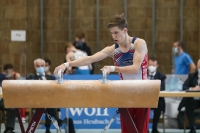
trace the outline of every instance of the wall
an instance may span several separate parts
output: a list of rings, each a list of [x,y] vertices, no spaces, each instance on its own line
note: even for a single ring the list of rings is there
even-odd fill
[[[2,70],[2,66],[7,63],[13,64],[16,71],[23,72],[27,68],[26,73],[34,73],[33,62],[34,59],[40,57],[40,0],[0,0],[0,70]],[[72,19],[71,23],[72,33],[72,40],[74,40],[76,33],[81,32],[85,34],[87,43],[91,48],[93,53],[109,45],[113,44],[113,41],[107,28],[107,24],[110,18],[117,13],[120,14],[124,11],[124,0],[100,0],[100,39],[99,46],[96,45],[96,0],[72,0]],[[65,54],[64,51],[64,46],[68,39],[68,35],[69,31],[68,26],[69,21],[68,10],[69,9],[68,0],[44,0],[44,46],[43,57],[48,58],[52,60],[52,66],[51,70],[53,71],[56,65],[63,63]],[[170,73],[172,68],[171,51],[172,43],[180,38],[180,21],[179,16],[180,4],[180,0],[156,0],[156,17],[155,55],[159,58],[160,64],[159,70],[165,73]],[[132,36],[136,36],[146,40],[149,52],[149,56],[153,55],[151,47],[152,46],[151,42],[152,34],[151,30],[152,22],[152,0],[127,0],[127,18],[129,26],[129,34]],[[184,25],[183,40],[187,43],[184,49],[190,54],[196,64],[199,57],[199,27],[200,23],[199,18],[199,8],[200,2],[197,0],[184,0],[184,19],[183,23]],[[10,35],[11,30],[27,30],[27,42],[11,42]],[[100,73],[99,69],[105,65],[111,65],[113,61],[109,58],[95,64],[96,67],[95,72]],[[26,47],[26,61],[20,50],[21,47]]]

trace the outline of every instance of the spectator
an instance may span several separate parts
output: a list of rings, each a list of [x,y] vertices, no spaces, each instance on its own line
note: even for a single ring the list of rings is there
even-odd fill
[[[6,66],[5,64],[3,68],[6,78],[6,79],[10,79],[11,80],[16,79],[20,79],[21,75],[20,77],[20,74],[14,71],[13,70],[13,66],[10,64],[6,64]]]
[[[171,71],[175,74],[186,74],[195,72],[196,67],[193,61],[189,55],[185,52],[183,51],[183,47],[184,43],[180,41],[176,41],[178,42],[174,42],[173,44],[173,48],[174,62],[173,60],[174,64],[174,70]]]
[[[88,56],[91,56],[92,54],[90,47],[86,44],[85,40],[85,36],[84,33],[78,33],[77,35],[76,33],[75,42],[73,44],[75,47],[76,48],[83,51],[87,53]],[[94,65],[92,62],[92,65],[91,74],[94,74]]]
[[[76,49],[71,43],[67,43],[65,48],[66,50],[66,58],[67,62],[68,62],[82,58],[88,56],[86,55],[88,54],[83,51]],[[87,66],[80,66],[76,68],[75,73],[76,74],[90,74],[90,71],[92,68],[91,64]],[[69,66],[67,69],[68,72],[71,72],[72,70],[71,66],[70,68]]]
[[[6,79],[9,80],[19,80],[21,78],[20,74],[14,71],[13,70],[13,66],[11,64],[7,64],[5,65],[4,65],[3,69],[6,76]],[[21,118],[22,116],[22,122],[25,123],[26,123],[26,109],[24,108],[20,108]]]
[[[45,65],[45,61],[43,59],[37,58],[39,59],[35,59],[34,62],[34,67],[36,71],[36,74],[34,75],[30,75],[28,78],[27,76],[27,80],[55,80],[55,77],[50,75],[46,75],[44,69]],[[57,120],[59,127],[62,125],[63,121],[60,119],[59,118],[57,114],[57,109],[55,108],[50,108],[45,110],[47,111],[47,112]],[[47,116],[46,114],[45,128],[46,126],[46,133],[50,133],[50,129],[51,121]],[[49,102],[51,102],[50,100]]]
[[[151,57],[149,60],[148,72],[148,76],[150,80],[159,80],[161,81],[161,85],[160,90],[163,91],[165,90],[165,82],[166,76],[158,71],[157,70],[157,69],[159,65],[158,60],[156,57]],[[156,108],[151,109],[153,110],[153,118],[152,133],[159,133],[159,131],[157,129],[157,125],[159,121],[161,114],[161,112],[165,112],[165,99],[162,97],[160,97],[158,103],[158,107]]]
[[[6,128],[4,132],[5,133],[16,133],[12,130],[14,130],[15,124],[15,118],[16,116],[15,109],[6,109],[4,106],[4,104],[3,99],[0,99],[0,110],[5,111],[6,111]],[[0,73],[0,86],[1,88],[2,81],[6,79],[5,75],[2,73]]]
[[[200,107],[200,101],[198,97],[198,100],[193,98],[183,98],[178,108],[179,111],[181,111],[182,107],[185,107],[186,114],[188,119],[190,128],[190,132],[188,133],[196,133],[196,129],[194,115],[194,110]],[[183,85],[183,90],[200,91],[200,58],[197,64],[197,71],[194,73],[189,74],[187,79],[186,80]],[[197,93],[199,93],[198,91]]]
[[[46,75],[51,75],[52,73],[50,71],[51,64],[51,60],[49,59],[44,59],[45,61],[45,65],[44,70]]]
[[[75,47],[76,48],[81,50],[87,53],[88,56],[92,55],[90,47],[88,47],[85,41],[85,35],[83,33],[79,33],[77,34],[76,35],[75,42],[73,44]]]

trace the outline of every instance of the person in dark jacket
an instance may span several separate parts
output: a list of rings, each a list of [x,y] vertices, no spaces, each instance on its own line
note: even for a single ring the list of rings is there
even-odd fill
[[[73,44],[75,47],[76,48],[83,51],[87,53],[88,56],[91,56],[92,54],[90,47],[86,44],[85,39],[85,35],[83,33],[80,33],[76,34],[75,42]],[[94,74],[94,64],[92,64],[91,74]]]
[[[27,77],[27,80],[55,80],[55,77],[51,75],[46,75],[44,70],[45,64],[45,60],[39,58],[35,60],[34,61],[34,65],[36,72],[36,74],[35,75],[31,75]],[[57,110],[56,108],[50,108],[46,109],[47,113],[55,118],[55,121],[56,119],[60,128],[63,123],[63,121],[58,117]],[[46,133],[51,133],[50,130],[51,121],[47,116],[47,114],[45,120]],[[49,102],[51,102],[50,100]]]
[[[149,60],[148,72],[148,76],[150,80],[161,80],[161,85],[160,90],[163,91],[165,90],[165,82],[166,76],[158,71],[157,72],[158,65],[159,67],[158,60],[156,57],[151,57]],[[152,133],[159,133],[159,131],[157,129],[157,125],[159,121],[161,114],[161,112],[165,112],[165,99],[162,97],[160,97],[158,103],[158,107],[156,108],[152,108],[154,116],[153,114],[153,120]]]
[[[198,98],[199,99],[193,98],[183,98],[180,104],[179,105],[178,109],[179,111],[183,108],[181,107],[185,107],[186,111],[186,114],[189,122],[190,128],[190,132],[188,133],[196,133],[196,129],[194,115],[194,110],[200,107],[200,99]],[[194,73],[189,74],[188,78],[186,80],[183,85],[183,90],[200,91],[200,59],[197,64],[197,71]]]
[[[6,111],[6,128],[4,132],[5,133],[16,133],[14,132],[15,124],[15,118],[16,116],[15,109],[6,109],[4,106],[4,104],[3,99],[0,99],[0,110],[5,111]],[[0,88],[2,85],[2,81],[5,80],[6,80],[6,78],[5,74],[1,73],[0,74]]]

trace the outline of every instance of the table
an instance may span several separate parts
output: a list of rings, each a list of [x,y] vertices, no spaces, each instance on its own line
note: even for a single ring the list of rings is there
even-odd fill
[[[162,91],[159,93],[159,97],[200,97],[200,92],[187,92],[183,91],[179,92],[178,91],[176,92]],[[3,94],[1,92],[0,94],[0,98],[3,98]]]
[[[161,91],[159,94],[159,97],[200,97],[200,92],[187,92],[183,91],[179,92],[178,91],[174,92],[165,91]]]

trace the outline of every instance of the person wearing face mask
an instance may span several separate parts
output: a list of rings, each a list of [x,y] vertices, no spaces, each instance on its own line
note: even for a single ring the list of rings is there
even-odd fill
[[[75,47],[76,48],[83,51],[87,53],[88,56],[92,55],[90,47],[88,47],[85,41],[85,35],[82,33],[78,33],[77,35],[76,33],[75,42],[73,44]]]
[[[21,77],[19,73],[14,71],[13,72],[13,68],[12,64],[5,64],[3,68],[4,72],[5,75],[7,80],[19,80]],[[26,109],[24,108],[20,108],[21,118],[22,116],[22,122],[25,123],[26,123],[26,117],[25,112],[26,114]]]
[[[45,65],[44,70],[46,75],[51,75],[52,73],[50,71],[51,64],[51,60],[49,59],[44,59],[45,61]]]
[[[174,42],[173,45],[173,68],[172,73],[177,74],[187,74],[195,72],[196,68],[196,67],[193,61],[189,55],[185,52],[183,51],[183,47],[184,43],[180,41],[176,41],[178,42]]]
[[[195,109],[200,108],[200,100],[199,98],[195,99],[197,98],[183,98],[180,104],[179,105],[178,110],[181,111],[182,107],[185,107],[186,114],[189,122],[190,129],[189,133],[196,133],[196,128],[195,124],[194,111]],[[200,58],[197,63],[197,71],[194,73],[189,74],[187,79],[186,80],[183,85],[183,90],[185,91],[189,90],[192,91],[200,91]],[[200,92],[196,92],[198,93]]]
[[[88,56],[86,55],[88,54],[83,51],[77,49],[71,44],[73,43],[68,42],[70,43],[67,43],[65,47],[66,49],[66,58],[67,62],[68,62],[82,58]],[[77,68],[68,67],[67,71],[68,73],[81,74],[90,74],[90,70],[92,69],[92,65],[90,63],[89,65],[76,67]]]
[[[31,75],[27,77],[27,80],[56,80],[54,76],[45,74],[45,60],[44,60],[40,58],[36,59],[34,61],[34,67],[36,71],[36,74],[35,75]],[[57,110],[56,108],[49,108],[45,110],[49,113],[47,114],[49,114],[57,120],[59,127],[63,124],[63,121],[58,117]],[[47,116],[46,114],[45,121],[46,133],[51,133],[50,130],[51,121]]]
[[[86,52],[88,56],[91,56],[92,55],[91,48],[87,45],[85,41],[85,37],[84,33],[77,33],[75,38],[75,42],[73,44],[75,48],[80,50]],[[92,68],[90,72],[92,75],[94,72],[94,65],[92,62]]]
[[[15,133],[14,130],[15,126],[15,122],[16,112],[14,109],[9,109],[4,107],[4,104],[3,99],[0,99],[0,110],[5,111],[6,111],[6,128],[4,132],[2,133]],[[6,78],[6,77],[4,73],[0,73],[0,88],[2,85],[2,81],[7,79]]]
[[[5,76],[6,76],[6,79],[11,80],[21,79],[19,78],[21,77],[20,74],[14,71],[13,72],[13,68],[12,64],[5,64],[3,68]]]
[[[148,78],[151,80],[160,80],[161,82],[160,90],[163,91],[165,90],[165,82],[166,76],[158,71],[157,72],[158,65],[159,67],[158,60],[156,57],[152,57],[149,59],[148,74]],[[157,125],[159,121],[161,114],[161,112],[165,112],[165,99],[162,97],[160,97],[158,103],[158,107],[156,108],[152,108],[154,116],[153,114],[153,122],[152,129],[152,133],[159,133],[159,131],[157,129]]]

